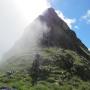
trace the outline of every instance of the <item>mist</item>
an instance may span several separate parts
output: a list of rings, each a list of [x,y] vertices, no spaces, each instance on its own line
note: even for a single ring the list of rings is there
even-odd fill
[[[16,42],[21,38],[23,34],[26,29],[25,28],[39,15],[47,8],[51,6],[50,5],[48,1],[49,0],[38,0],[38,2],[35,0],[0,0],[0,58],[13,47],[14,47],[15,42]],[[33,41],[34,38],[35,37],[31,37]],[[36,30],[35,32],[37,32]],[[32,33],[34,33],[33,31]]]

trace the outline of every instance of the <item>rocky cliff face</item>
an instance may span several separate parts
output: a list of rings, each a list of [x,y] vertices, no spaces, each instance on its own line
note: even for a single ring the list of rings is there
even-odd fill
[[[87,48],[80,40],[81,39],[78,39],[74,31],[72,31],[64,21],[58,16],[53,8],[48,8],[45,12],[34,20],[25,30],[24,34],[20,40],[16,42],[14,46],[12,48],[5,56],[6,60],[7,58],[10,59],[13,63],[13,60],[11,59],[18,60],[30,60],[30,57],[42,50],[42,48],[56,47],[65,49],[69,49],[74,51],[78,53],[78,54],[83,56],[89,60],[90,58],[90,54]]]
[[[75,51],[79,54],[86,57],[86,58],[90,58],[89,57],[87,54],[88,50],[86,46],[79,40],[81,39],[78,39],[74,31],[72,31],[62,19],[58,17],[58,16],[54,10],[55,9],[49,8],[45,13],[45,14],[40,16],[39,19],[40,17],[40,21],[46,22],[47,26],[50,28],[48,32],[43,34],[43,37],[41,41],[41,45],[44,47],[58,47],[66,49],[70,49]]]

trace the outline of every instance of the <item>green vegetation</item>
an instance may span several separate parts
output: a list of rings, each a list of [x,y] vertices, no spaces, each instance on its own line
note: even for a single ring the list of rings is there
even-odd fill
[[[10,70],[6,72],[1,72],[0,75],[0,88],[4,87],[11,88],[11,90],[90,90],[90,61],[85,58],[84,57],[79,55],[75,52],[70,50],[66,50],[57,48],[44,48],[40,54],[41,55],[36,55],[35,59],[32,64],[32,67],[31,65],[26,68],[19,69],[15,70],[17,69]]]

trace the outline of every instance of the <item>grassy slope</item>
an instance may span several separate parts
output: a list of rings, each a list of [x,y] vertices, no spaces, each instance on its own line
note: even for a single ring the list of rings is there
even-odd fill
[[[40,70],[39,74],[37,78],[38,78],[36,82],[38,83],[33,86],[32,85],[32,79],[33,81],[35,77],[33,76],[37,74],[37,72],[34,72],[32,69],[33,74],[32,74],[29,66],[26,68],[21,69],[23,70],[18,69],[15,71],[12,70],[7,72],[0,73],[0,87],[6,86],[7,87],[12,88],[16,88],[18,90],[90,90],[90,76],[89,78],[90,72],[90,61],[89,61],[83,57],[78,55],[78,54],[74,52],[69,50],[65,50],[57,48],[45,48],[40,55],[41,56],[41,60],[43,60],[44,64],[43,62],[40,66]],[[12,66],[13,68],[13,65]]]

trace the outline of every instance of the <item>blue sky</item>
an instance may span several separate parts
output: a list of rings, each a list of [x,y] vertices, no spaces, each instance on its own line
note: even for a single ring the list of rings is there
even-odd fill
[[[72,28],[76,33],[77,35],[85,45],[89,48],[90,48],[90,0],[52,0],[52,4],[51,2],[53,8],[57,10],[60,10],[63,14],[64,16],[70,18],[75,19],[75,21],[72,26]]]

